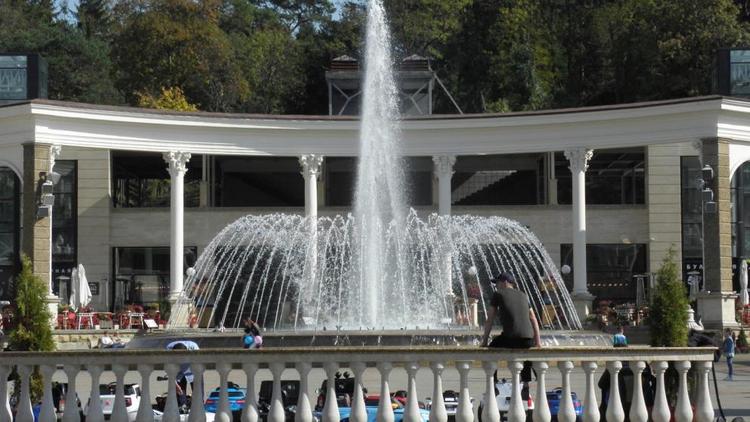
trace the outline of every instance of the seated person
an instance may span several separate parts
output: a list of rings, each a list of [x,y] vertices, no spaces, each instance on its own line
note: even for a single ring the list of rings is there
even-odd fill
[[[97,348],[112,348],[115,343],[113,339],[109,336],[109,332],[105,331],[103,335],[103,336],[98,339]]]

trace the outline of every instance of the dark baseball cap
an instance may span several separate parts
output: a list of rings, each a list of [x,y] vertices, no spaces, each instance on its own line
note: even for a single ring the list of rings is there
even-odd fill
[[[492,283],[504,282],[508,283],[515,284],[515,279],[512,274],[511,274],[507,272],[503,272],[497,277],[491,280]]]

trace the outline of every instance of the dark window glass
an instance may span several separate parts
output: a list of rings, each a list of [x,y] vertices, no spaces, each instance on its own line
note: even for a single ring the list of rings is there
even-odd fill
[[[730,200],[731,200],[732,238],[732,249],[734,258],[746,258],[750,257],[750,162],[745,162],[736,171],[731,181]]]
[[[467,156],[457,157],[452,180],[452,195],[451,202],[455,205],[524,205],[539,204],[544,202],[542,185],[544,175],[542,154],[516,154],[512,155]]]
[[[168,300],[170,287],[170,247],[123,247],[114,249],[114,278],[113,294],[114,309],[122,309],[124,305],[137,304],[142,306],[151,305]],[[184,247],[184,270],[194,265],[197,258],[197,247]]]
[[[702,178],[700,161],[696,156],[685,156],[681,158],[681,209],[682,231],[682,252],[683,260],[687,259],[692,262],[696,259],[702,260],[702,211],[701,184]]]
[[[168,165],[160,153],[130,152],[112,151],[113,183],[113,203],[115,207],[170,207],[170,188],[171,180],[168,170]],[[202,173],[202,155],[193,155],[187,164],[187,171],[184,177],[184,203],[186,207],[198,207],[200,200],[200,184]]]
[[[301,166],[297,157],[214,157],[211,162],[214,169],[215,191],[215,205],[221,207],[304,207],[304,179],[301,173]]]
[[[730,95],[746,95],[750,94],[750,50],[732,50],[730,53]]]
[[[66,297],[70,294],[70,278],[73,268],[77,266],[77,162],[72,160],[59,160],[55,162],[54,171],[62,176],[53,189],[54,195],[54,205],[52,211],[52,269],[53,289],[56,294]]]
[[[645,148],[629,148],[614,150],[595,150],[586,173],[586,204],[645,204]],[[562,152],[557,152],[555,156],[555,174],[558,181],[558,204],[572,204],[572,182],[569,162]]]
[[[356,180],[356,159],[353,157],[326,157],[325,162],[325,188],[326,206],[351,206],[352,204]]]
[[[26,56],[0,56],[0,100],[22,100],[28,98],[27,91],[28,65]]]
[[[352,206],[357,174],[357,160],[353,157],[327,157],[325,161],[325,206]],[[427,206],[432,205],[432,192],[433,166],[431,157],[408,157],[404,159],[406,198],[408,204],[414,206]]]
[[[20,183],[15,173],[10,168],[0,168],[0,300],[12,300],[11,282],[18,270],[18,263],[20,223]]]
[[[606,299],[626,301],[634,301],[636,297],[637,286],[633,276],[645,273],[647,269],[647,244],[587,244],[587,286],[590,293],[600,299]],[[569,290],[572,290],[575,269],[573,265],[573,249],[571,244],[561,244],[561,265],[569,265],[573,270],[563,277]]]

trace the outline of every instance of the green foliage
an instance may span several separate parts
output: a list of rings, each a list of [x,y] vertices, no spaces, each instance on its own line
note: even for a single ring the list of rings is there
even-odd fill
[[[682,347],[687,346],[688,330],[686,323],[687,319],[688,299],[684,284],[680,278],[677,265],[675,261],[675,251],[671,247],[664,259],[661,267],[657,273],[657,280],[650,305],[650,317],[649,324],[651,335],[651,345],[659,347]]]
[[[746,353],[748,350],[748,340],[744,328],[741,328],[739,334],[737,338],[737,347],[741,352]]]
[[[44,282],[32,272],[32,263],[28,257],[22,255],[22,266],[21,271],[16,280],[16,297],[15,304],[17,309],[15,315],[17,325],[10,334],[8,343],[11,350],[22,351],[53,351],[55,347],[50,324],[51,317],[45,300],[47,292],[47,288]],[[32,403],[42,398],[43,387],[42,376],[36,367],[31,378],[31,391]],[[15,378],[16,387],[14,391],[20,391],[19,380]]]
[[[139,104],[139,92],[158,97],[163,87],[181,87],[187,102],[203,110],[235,112],[326,114],[328,97],[325,73],[332,59],[343,54],[361,58],[366,0],[80,0],[74,15],[50,0],[0,1],[0,50],[40,52],[49,60],[49,90],[51,99],[108,104]],[[542,2],[531,0],[383,0],[390,20],[396,59],[415,54],[429,57],[433,68],[465,112],[501,112],[595,105],[674,98],[711,93],[716,48],[746,45],[750,40],[748,2],[737,0],[674,0],[570,1]],[[436,113],[455,112],[452,102],[437,88],[434,107]]]
[[[50,325],[51,316],[47,307],[45,300],[47,292],[47,288],[44,282],[32,272],[32,263],[28,257],[23,256],[21,271],[16,280],[16,311],[15,315],[16,327],[9,335],[9,345],[12,350],[27,351],[51,351],[55,348]]]
[[[164,110],[187,111],[196,111],[198,110],[196,106],[188,102],[182,90],[178,87],[173,87],[171,88],[162,88],[158,97],[145,93],[137,93],[139,107],[159,109]]]

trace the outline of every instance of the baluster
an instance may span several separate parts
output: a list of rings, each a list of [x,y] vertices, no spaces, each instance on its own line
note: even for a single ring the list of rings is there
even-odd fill
[[[323,422],[340,422],[340,415],[337,400],[335,385],[336,380],[335,375],[338,369],[338,364],[334,362],[328,362],[324,364],[324,369],[327,375],[325,402],[322,414],[322,418]]]
[[[128,416],[124,393],[124,377],[127,370],[127,366],[120,364],[114,364],[112,370],[116,376],[116,382],[115,399],[113,407],[111,420],[114,422],[128,422]]]
[[[13,420],[12,416],[9,402],[8,397],[7,379],[11,372],[11,367],[6,365],[0,365],[0,422],[12,422]]]
[[[434,381],[433,382],[433,393],[432,404],[429,416],[429,422],[447,422],[447,414],[444,402],[442,382],[442,373],[444,369],[444,363],[437,361],[431,363],[431,368],[433,372]]]
[[[231,365],[225,362],[220,362],[216,364],[216,371],[218,372],[220,381],[219,388],[219,401],[215,418],[215,422],[232,422],[232,417],[228,397],[228,374],[231,369]],[[269,412],[268,420],[275,422],[271,418],[273,414],[273,399],[271,409]],[[276,379],[274,379],[274,394],[275,392],[275,385]]]
[[[691,422],[693,418],[693,414],[688,391],[687,378],[687,373],[691,366],[690,361],[677,361],[675,366],[679,373],[679,385],[677,401],[675,409],[675,418],[676,422]]]
[[[350,419],[351,422],[368,422],[368,417],[365,405],[363,387],[363,375],[366,367],[363,362],[356,362],[350,365],[355,375],[355,380],[354,395],[352,399]]]
[[[699,371],[699,383],[696,407],[696,418],[697,422],[712,422],[714,415],[714,411],[711,399],[709,385],[709,371],[711,370],[712,362],[707,361],[697,363],[697,367]]]
[[[558,421],[563,422],[574,422],[576,418],[575,408],[572,399],[570,383],[570,373],[574,366],[572,362],[568,361],[560,361],[558,364],[558,368],[561,374],[562,380],[562,393],[560,399],[558,417]]]
[[[193,380],[191,403],[196,404],[191,406],[189,415],[188,422],[206,422],[206,415],[204,403],[204,379],[205,365],[201,363],[191,363],[191,371],[193,374]]]
[[[273,387],[271,400],[268,417],[268,422],[285,422],[285,413],[282,399],[281,382],[281,377],[285,367],[284,363],[274,362],[269,365],[271,371],[273,376]]]
[[[620,371],[622,367],[622,363],[619,361],[607,362],[607,369],[610,375],[610,391],[607,406],[606,417],[608,422],[624,422],[625,414],[622,405],[618,380]]]
[[[546,373],[549,367],[547,362],[535,362],[533,365],[537,374],[537,389],[536,394],[537,400],[532,415],[533,422],[551,422],[551,413],[549,409],[548,401],[546,399]]]
[[[56,370],[55,366],[49,365],[42,365],[40,369],[43,377],[43,385],[44,391],[38,422],[56,422],[56,417],[52,394],[52,379]],[[5,382],[2,379],[0,382]]]
[[[67,378],[67,390],[65,398],[65,404],[66,404],[63,416],[63,422],[80,422],[80,410],[78,404],[78,398],[76,392],[76,377],[80,369],[79,365],[65,365],[63,369]]]
[[[459,402],[456,414],[456,422],[473,422],[474,420],[473,405],[471,401],[471,397],[468,384],[468,377],[470,369],[471,369],[472,361],[457,361],[455,364],[460,376]]]
[[[670,412],[666,396],[664,374],[668,367],[668,363],[664,361],[659,361],[652,364],[656,377],[657,381],[656,394],[653,408],[652,409],[651,419],[655,422],[670,422]]]
[[[512,384],[511,401],[508,413],[508,418],[509,422],[521,422],[525,421],[525,412],[521,395],[521,387],[520,373],[523,368],[523,361],[509,361],[508,366],[512,374]]]
[[[630,422],[648,422],[648,413],[643,393],[642,374],[646,366],[644,361],[634,361],[630,363],[630,365],[633,371],[633,394],[631,406],[629,413]]]
[[[497,363],[493,361],[485,361],[483,364],[483,368],[485,372],[485,398],[481,416],[483,422],[500,422],[500,417],[495,394],[494,374],[497,369]]]
[[[27,365],[18,365],[17,370],[21,383],[21,388],[19,400],[17,407],[16,419],[20,421],[34,421],[31,401],[30,400],[30,387],[32,368]]]
[[[255,389],[255,377],[258,369],[258,365],[254,363],[243,363],[243,369],[246,375],[247,391],[245,401],[245,405],[242,412],[241,418],[241,422],[258,422],[259,418],[256,398],[257,396]]]
[[[419,367],[418,362],[408,362],[405,366],[408,375],[407,394],[407,403],[404,411],[403,422],[422,422],[421,414],[420,414],[417,394],[416,379],[416,374]]]
[[[140,422],[153,422],[153,410],[151,404],[150,379],[153,370],[153,366],[148,364],[139,364],[137,368],[141,379],[141,399],[137,415],[136,420]]]
[[[88,365],[87,368],[91,378],[91,387],[90,398],[86,415],[86,422],[104,422],[104,418],[100,395],[100,388],[99,390],[100,379],[103,369],[100,365]]]
[[[180,368],[180,365],[175,363],[168,363],[164,365],[164,369],[167,375],[168,381],[167,379],[168,387],[167,396],[163,412],[162,419],[163,422],[180,422],[179,409],[176,393],[176,378]]]
[[[595,384],[594,377],[595,372],[598,366],[596,362],[589,361],[583,362],[583,366],[586,376],[586,388],[583,413],[584,413],[584,422],[600,422],[600,415],[596,395],[596,391],[597,385]]]
[[[309,399],[309,382],[308,380],[312,365],[307,362],[299,362],[295,365],[300,377],[300,388],[295,417],[295,422],[312,422],[313,418],[312,411]]]
[[[394,418],[393,408],[390,401],[389,379],[389,375],[392,369],[392,364],[389,362],[381,362],[376,365],[381,375],[381,390],[379,403],[376,418],[376,422],[394,422],[395,416]]]

